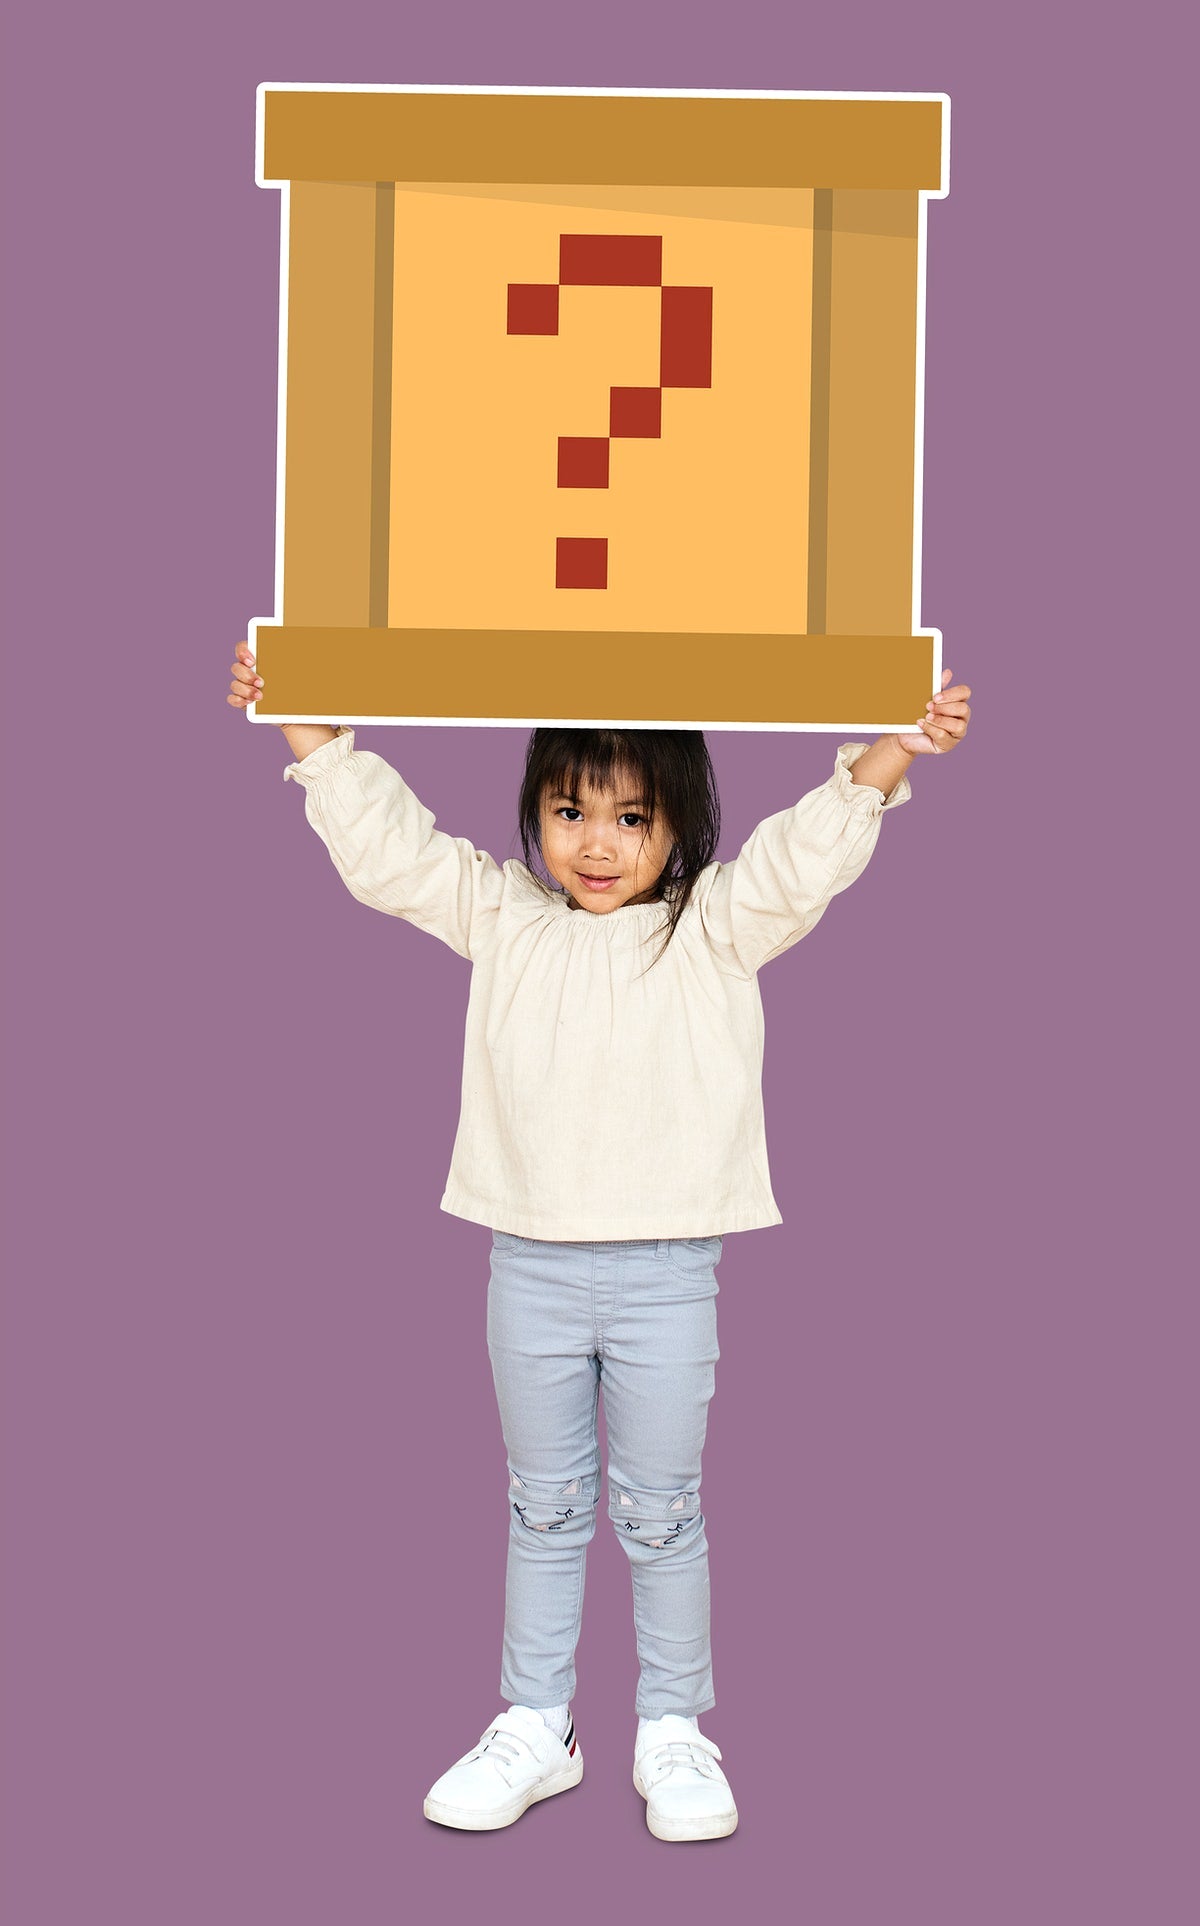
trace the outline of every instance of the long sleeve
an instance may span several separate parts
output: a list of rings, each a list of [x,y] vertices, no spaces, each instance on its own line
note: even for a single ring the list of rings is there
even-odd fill
[[[354,750],[354,730],[347,729],[282,773],[304,787],[306,817],[324,843],[347,888],[357,900],[384,913],[400,917],[433,934],[464,957],[473,958],[485,944],[494,925],[502,888],[502,873],[489,855],[436,829],[434,814],[420,802],[393,767],[374,753]]]
[[[853,783],[849,770],[868,745],[845,744],[838,749],[832,776],[792,807],[759,823],[734,862],[719,866],[703,906],[705,929],[730,966],[750,975],[810,933],[834,896],[854,882],[864,869],[878,840],[882,814],[910,799],[912,789],[904,777],[886,800],[878,788]]]

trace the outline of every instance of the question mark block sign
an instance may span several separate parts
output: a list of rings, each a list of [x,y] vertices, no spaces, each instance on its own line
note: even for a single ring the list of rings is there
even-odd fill
[[[284,229],[276,614],[249,627],[267,693],[252,719],[888,730],[911,725],[940,680],[940,636],[919,630],[919,517],[925,200],[945,193],[948,103],[943,96],[630,95],[260,87],[258,182],[282,188]]]

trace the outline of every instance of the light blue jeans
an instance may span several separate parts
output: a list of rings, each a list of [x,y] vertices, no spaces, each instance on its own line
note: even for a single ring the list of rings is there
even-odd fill
[[[608,1510],[618,1538],[630,1560],[640,1676],[636,1702],[638,1716],[697,1715],[714,1706],[710,1642],[708,1552],[699,1494],[701,1459],[718,1356],[715,1303],[722,1238],[549,1243],[494,1231],[488,1301],[488,1344],[508,1461],[510,1517],[501,1693],[508,1702],[543,1709],[570,1702],[575,1690],[575,1650],[581,1626],[587,1544],[594,1534],[600,1483],[596,1408],[603,1387],[609,1452]]]

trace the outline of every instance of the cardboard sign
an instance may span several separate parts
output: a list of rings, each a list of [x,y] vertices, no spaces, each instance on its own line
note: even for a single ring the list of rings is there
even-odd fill
[[[940,678],[940,637],[917,629],[925,199],[946,192],[946,98],[440,92],[260,87],[258,183],[283,191],[277,612],[249,629],[267,693],[253,719],[888,730],[912,725]]]

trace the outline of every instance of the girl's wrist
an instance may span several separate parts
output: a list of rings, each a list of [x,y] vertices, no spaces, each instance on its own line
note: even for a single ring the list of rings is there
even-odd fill
[[[301,761],[330,744],[340,734],[340,726],[326,723],[302,723],[279,724],[289,751],[296,760]]]

